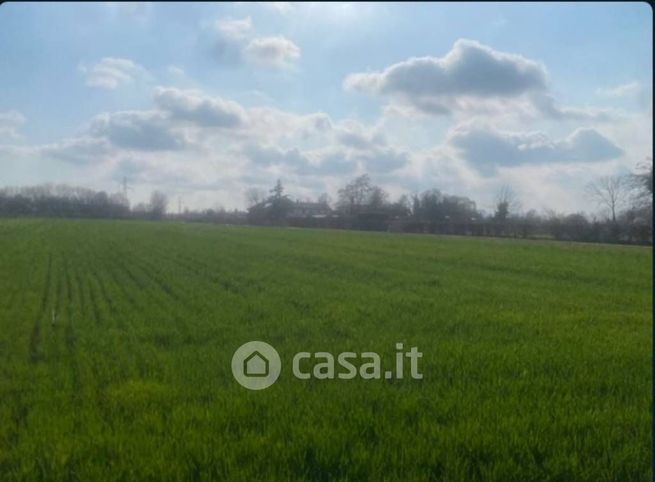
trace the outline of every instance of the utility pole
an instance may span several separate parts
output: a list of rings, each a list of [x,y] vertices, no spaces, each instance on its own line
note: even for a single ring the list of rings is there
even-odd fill
[[[128,192],[131,188],[128,184],[127,176],[123,176],[122,182],[119,184],[121,185],[124,198],[125,202],[129,205]]]

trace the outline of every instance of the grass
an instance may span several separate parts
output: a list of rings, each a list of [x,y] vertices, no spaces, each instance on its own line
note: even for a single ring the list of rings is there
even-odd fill
[[[624,481],[651,480],[652,253],[648,248],[527,241],[139,222],[2,220],[0,226],[0,480],[486,480],[509,481],[553,480]],[[419,365],[424,380],[298,380],[291,375],[290,360],[297,351],[375,351],[391,366],[397,341],[424,353]],[[249,340],[264,340],[276,347],[284,363],[278,383],[258,393],[244,389],[231,377],[230,362],[234,349]]]

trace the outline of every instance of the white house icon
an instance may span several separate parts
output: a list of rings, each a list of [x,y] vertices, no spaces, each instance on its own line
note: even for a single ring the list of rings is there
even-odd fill
[[[255,351],[243,360],[243,372],[245,376],[252,377],[267,377],[269,373],[269,360],[265,357],[258,351]]]

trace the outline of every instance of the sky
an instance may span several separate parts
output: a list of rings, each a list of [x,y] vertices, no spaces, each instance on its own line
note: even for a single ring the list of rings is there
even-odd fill
[[[213,208],[245,208],[247,188],[270,189],[279,178],[292,198],[310,200],[325,192],[334,200],[341,185],[366,172],[393,197],[434,188],[473,199],[481,210],[492,211],[495,195],[504,185],[513,188],[523,211],[593,212],[596,207],[584,188],[600,176],[626,174],[652,156],[652,9],[645,3],[188,3],[8,3],[0,4],[0,186],[63,183],[116,192],[127,177],[131,204],[147,201],[152,190],[162,190],[172,199],[170,210]]]

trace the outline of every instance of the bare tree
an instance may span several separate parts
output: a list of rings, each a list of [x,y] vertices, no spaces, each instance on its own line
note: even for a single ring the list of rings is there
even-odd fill
[[[412,200],[408,194],[402,194],[398,199],[396,202],[397,206],[402,209],[406,214],[411,213],[412,209]]]
[[[168,203],[168,199],[166,195],[162,192],[157,190],[152,192],[149,205],[151,215],[156,219],[162,218],[166,211]]]
[[[519,208],[519,204],[517,196],[510,186],[505,185],[501,187],[496,196],[495,203],[495,211],[494,218],[498,221],[502,222],[506,221],[510,214],[518,210]]]
[[[629,197],[630,187],[625,177],[621,176],[603,176],[596,181],[591,183],[587,187],[587,195],[599,205],[608,209],[611,215],[612,222],[616,223],[617,217],[617,213],[625,204]]]
[[[331,198],[328,193],[323,193],[318,197],[317,201],[318,203],[327,206],[325,207],[330,207],[331,202]]]
[[[245,196],[248,208],[250,208],[258,204],[259,204],[265,200],[267,196],[266,192],[262,189],[256,188],[250,188],[245,191]]]
[[[369,193],[368,198],[368,204],[370,208],[375,209],[380,209],[387,205],[389,196],[385,190],[378,186],[372,186]]]
[[[351,214],[361,209],[365,202],[372,188],[371,182],[368,175],[364,174],[355,179],[339,190],[338,195],[338,205],[341,210]]]
[[[638,172],[630,176],[631,185],[634,190],[634,200],[637,205],[642,207],[651,205],[653,200],[653,163],[651,157],[647,157],[645,163],[641,163],[636,167],[640,170]]]

